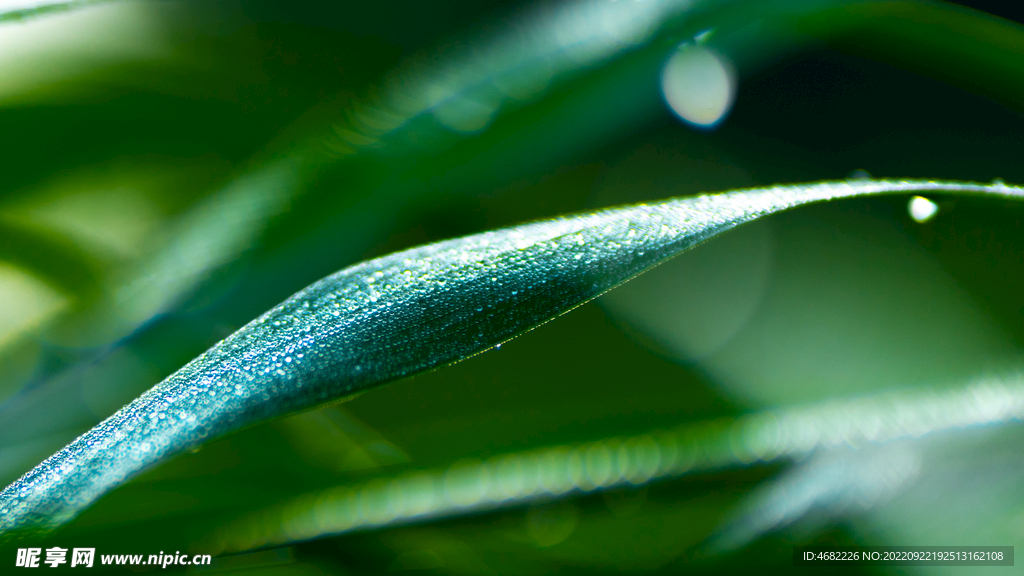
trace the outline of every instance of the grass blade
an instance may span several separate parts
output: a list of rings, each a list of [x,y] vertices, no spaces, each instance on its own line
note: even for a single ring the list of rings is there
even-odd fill
[[[222,341],[0,492],[0,532],[44,532],[68,521],[102,495],[145,468],[169,456],[245,426],[354,394],[370,387],[465,359],[510,339],[564,313],[669,258],[739,224],[798,205],[839,198],[888,193],[976,193],[1004,197],[1024,197],[1024,188],[949,182],[860,180],[736,191],[626,207],[524,225],[415,248],[352,266],[309,286]]]
[[[233,520],[207,537],[205,551],[240,552],[325,536],[509,507],[570,494],[580,494],[744,465],[810,457],[806,463],[756,492],[748,507],[711,545],[717,551],[740,547],[770,529],[793,520],[816,502],[833,503],[828,498],[857,490],[883,496],[913,474],[913,461],[907,458],[920,440],[991,426],[1017,424],[1024,416],[1024,386],[1018,377],[986,379],[952,390],[905,390],[754,413],[734,419],[707,421],[649,433],[498,455],[482,461],[463,461],[435,470],[412,470],[388,477],[312,492]]]

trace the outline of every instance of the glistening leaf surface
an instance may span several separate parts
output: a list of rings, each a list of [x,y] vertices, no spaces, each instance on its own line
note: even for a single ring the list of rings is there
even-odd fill
[[[566,312],[663,261],[739,224],[794,206],[831,199],[885,193],[954,192],[1024,197],[1024,188],[950,182],[865,180],[747,190],[670,200],[533,223],[415,248],[352,266],[309,286],[219,343],[0,492],[0,533],[44,532],[65,523],[106,492],[143,469],[171,455],[247,425],[354,394],[369,387],[457,361],[490,348]]]

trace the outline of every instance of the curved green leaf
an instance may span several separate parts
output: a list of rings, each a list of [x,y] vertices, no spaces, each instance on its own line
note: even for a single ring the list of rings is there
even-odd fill
[[[817,201],[885,193],[980,193],[1003,197],[1024,197],[1024,187],[943,182],[857,180],[738,191],[663,201],[538,222],[415,248],[352,266],[311,285],[231,335],[0,492],[0,531],[6,534],[45,531],[65,523],[106,492],[143,469],[167,457],[247,425],[351,395],[374,386],[469,357],[508,340],[562,314],[671,257],[739,224],[788,208]]]
[[[633,436],[609,438],[572,445],[553,446],[493,456],[483,461],[460,461],[441,469],[408,471],[392,476],[312,492],[228,521],[206,538],[204,550],[233,553],[359,530],[446,517],[506,507],[573,494],[586,493],[753,463],[811,457],[812,471],[820,469],[818,459],[841,469],[871,461],[899,442],[985,426],[1004,425],[1024,419],[1024,387],[1018,377],[984,379],[963,387],[940,391],[911,389],[754,413],[734,419],[717,419]],[[876,467],[863,470],[847,470],[838,478],[817,479],[813,491],[804,486],[779,493],[778,484],[771,485],[763,491],[776,499],[775,508],[801,509],[800,503],[822,498],[822,494],[843,489],[879,472]],[[717,545],[740,544],[772,527],[746,513]],[[803,468],[780,480],[780,484],[805,477]],[[750,507],[766,507],[762,500],[754,499]],[[895,471],[909,463],[897,463],[887,468]]]

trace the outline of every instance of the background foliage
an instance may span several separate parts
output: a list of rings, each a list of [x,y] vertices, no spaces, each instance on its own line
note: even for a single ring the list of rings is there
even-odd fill
[[[704,3],[677,12],[639,46],[613,46],[600,58],[557,51],[530,59],[543,43],[525,40],[525,64],[505,78],[503,103],[489,116],[422,114],[396,130],[372,112],[395,93],[423,94],[502,65],[515,43],[560,14],[541,4],[450,2],[442,3],[118,2],[0,24],[0,150],[5,176],[0,189],[0,474],[6,484],[226,335],[305,285],[346,265],[417,244],[584,209],[720,189],[860,176],[1021,182],[1024,31],[1016,24],[949,4],[910,2]],[[730,447],[729,425],[748,413],[820,408],[822,400],[884,416],[883,402],[907,404],[994,378],[1014,390],[1024,336],[1021,207],[995,200],[944,198],[935,217],[921,224],[907,215],[907,197],[843,201],[782,214],[728,234],[513,342],[454,366],[372,390],[348,402],[256,426],[165,463],[116,491],[45,542],[122,553],[221,550],[215,533],[242,542],[275,506],[417,471],[442,471],[496,457],[688,426],[710,430],[696,448],[721,462],[673,479],[320,538],[221,559],[215,569],[304,574],[416,570],[458,573],[688,570],[715,574],[741,568],[788,572],[795,543],[1014,544],[1024,537],[1019,413],[988,426],[928,428],[901,442],[815,450],[759,462]],[[688,127],[664,105],[658,73],[678,44],[710,29],[706,43],[734,65],[739,83],[732,111],[714,130]],[[456,112],[487,102],[470,90]]]

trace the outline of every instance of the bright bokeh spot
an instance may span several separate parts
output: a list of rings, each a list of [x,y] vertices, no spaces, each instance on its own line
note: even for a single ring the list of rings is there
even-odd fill
[[[666,64],[662,72],[661,83],[663,94],[670,108],[681,118],[688,123],[702,127],[712,127],[721,121],[731,108],[735,98],[736,80],[732,65],[722,56],[700,46],[686,45],[676,51]]]
[[[934,217],[938,211],[938,207],[935,203],[928,199],[920,196],[913,196],[909,202],[908,206],[908,210],[912,218],[916,221],[920,223],[926,222]]]

